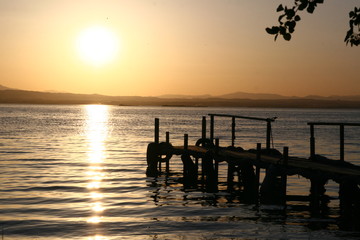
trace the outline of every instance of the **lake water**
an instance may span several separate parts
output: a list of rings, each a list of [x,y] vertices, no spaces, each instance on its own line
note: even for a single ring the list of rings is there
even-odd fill
[[[360,122],[360,110],[220,108],[130,107],[94,105],[4,105],[0,106],[0,223],[1,239],[9,240],[52,239],[60,240],[69,239],[95,240],[130,239],[298,239],[359,239],[360,233],[340,230],[337,221],[339,206],[337,184],[329,182],[326,187],[327,194],[334,197],[330,204],[331,209],[328,216],[320,217],[311,216],[304,202],[289,202],[286,210],[282,210],[281,206],[255,206],[244,203],[224,191],[214,194],[198,190],[184,191],[178,180],[182,171],[179,157],[172,157],[170,165],[170,177],[163,175],[157,178],[146,177],[146,145],[154,140],[154,117],[160,118],[160,140],[165,142],[165,132],[169,130],[171,142],[175,145],[182,145],[184,133],[189,134],[189,143],[193,144],[201,135],[201,118],[209,113],[222,113],[265,118],[278,117],[273,124],[273,146],[281,151],[284,146],[288,146],[290,155],[309,157],[309,128],[307,121]],[[237,136],[236,145],[245,148],[255,148],[258,142],[265,146],[265,123],[240,119],[236,123]],[[339,129],[335,127],[317,127],[315,131],[317,152],[333,159],[339,159]],[[360,166],[360,127],[345,127],[345,159]],[[231,144],[231,122],[228,118],[215,119],[215,137],[220,138],[220,144],[226,146]],[[288,194],[307,195],[309,191],[309,181],[296,175],[288,178]]]

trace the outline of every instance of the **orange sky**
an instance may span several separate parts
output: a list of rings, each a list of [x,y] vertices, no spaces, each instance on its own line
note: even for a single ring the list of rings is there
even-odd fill
[[[360,94],[359,61],[360,48],[346,46],[343,40],[348,29],[348,14],[355,6],[360,7],[358,0],[338,0],[326,1],[316,9],[314,15],[302,13],[302,17],[290,43],[280,39],[276,42],[265,32],[265,28],[276,24],[279,14],[275,11],[280,2],[290,6],[294,1],[289,0],[195,0],[76,0],[49,1],[45,0],[0,0],[0,84],[9,87],[30,90],[47,90],[80,93],[96,93],[110,95],[131,95],[154,96],[164,94],[206,94],[219,95],[238,91],[303,96],[311,94],[326,95],[343,95]],[[80,57],[76,48],[76,39],[80,32],[93,25],[109,28],[120,42],[119,50],[114,59],[101,66],[95,66],[88,63]]]

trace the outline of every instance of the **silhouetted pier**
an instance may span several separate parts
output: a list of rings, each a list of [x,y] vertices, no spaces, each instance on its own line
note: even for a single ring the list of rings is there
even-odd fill
[[[360,167],[345,161],[344,146],[344,127],[349,126],[360,126],[360,123],[309,122],[310,132],[310,155],[309,159],[289,156],[289,147],[284,147],[281,152],[271,147],[271,124],[277,118],[261,118],[222,114],[209,114],[210,119],[209,138],[207,136],[207,128],[206,117],[202,117],[202,135],[193,146],[188,144],[188,135],[184,133],[184,144],[180,146],[173,146],[170,142],[170,134],[166,131],[166,142],[159,142],[159,119],[155,118],[155,136],[154,141],[148,145],[147,154],[147,176],[157,176],[163,171],[168,174],[170,170],[170,161],[173,155],[179,155],[183,164],[183,183],[185,188],[196,188],[200,185],[205,192],[217,192],[219,182],[219,163],[226,163],[227,167],[227,191],[241,194],[245,202],[259,204],[280,204],[286,206],[286,201],[295,197],[287,195],[287,175],[298,175],[310,180],[311,184],[308,197],[302,199],[309,201],[311,210],[319,213],[328,207],[329,198],[326,194],[325,185],[330,179],[339,184],[339,196],[341,213],[349,219],[356,219],[359,225],[360,219]],[[263,121],[266,125],[266,145],[264,149],[259,142],[254,149],[247,150],[235,146],[236,131],[235,126],[237,118],[259,121]],[[316,154],[315,126],[329,125],[339,127],[340,135],[339,144],[340,160],[332,160]],[[214,138],[215,117],[231,118],[231,145],[224,147],[219,145],[219,139]],[[260,176],[261,168],[266,172],[262,182],[260,182]],[[165,164],[164,170],[161,165]]]

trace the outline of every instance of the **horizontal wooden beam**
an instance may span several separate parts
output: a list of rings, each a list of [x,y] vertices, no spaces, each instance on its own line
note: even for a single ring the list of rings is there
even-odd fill
[[[224,117],[237,118],[253,120],[265,121],[270,122],[268,121],[272,122],[275,121],[276,117],[272,118],[265,118],[249,117],[236,115],[224,114],[207,114],[210,116]]]
[[[349,123],[333,122],[309,122],[306,124],[311,125],[322,125],[327,126],[325,125],[336,126],[360,126],[360,123]]]

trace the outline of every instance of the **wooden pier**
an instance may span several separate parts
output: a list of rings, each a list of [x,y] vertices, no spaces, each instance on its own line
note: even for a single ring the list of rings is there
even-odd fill
[[[287,175],[298,175],[310,180],[311,184],[308,198],[310,210],[314,212],[320,212],[328,206],[329,198],[326,194],[325,185],[330,179],[339,184],[339,195],[341,214],[352,221],[357,222],[360,230],[360,167],[345,161],[344,146],[344,127],[349,126],[360,126],[360,123],[343,123],[309,122],[310,130],[310,155],[309,159],[289,156],[289,147],[284,147],[281,152],[271,147],[271,124],[277,118],[260,118],[221,114],[210,114],[210,137],[206,138],[207,132],[206,116],[202,117],[202,137],[193,145],[188,144],[188,135],[184,133],[184,144],[180,146],[174,146],[170,143],[169,132],[166,132],[166,142],[159,142],[159,119],[155,118],[155,133],[154,141],[147,146],[147,175],[155,177],[162,173],[162,164],[165,163],[165,173],[170,174],[170,159],[175,155],[180,155],[183,166],[183,183],[185,188],[195,188],[199,185],[203,186],[204,191],[211,192],[218,192],[219,163],[227,163],[227,191],[236,192],[243,196],[244,202],[257,204],[278,204],[286,206],[286,202],[291,196],[287,196]],[[237,118],[266,122],[266,145],[264,149],[259,142],[254,149],[246,150],[235,146],[235,140],[236,136],[235,125]],[[315,126],[328,125],[339,127],[340,135],[339,144],[340,160],[331,160],[316,154],[314,130]],[[215,117],[230,118],[232,122],[231,145],[225,147],[219,146],[219,140],[214,138]],[[262,168],[266,175],[260,183],[260,172]]]

